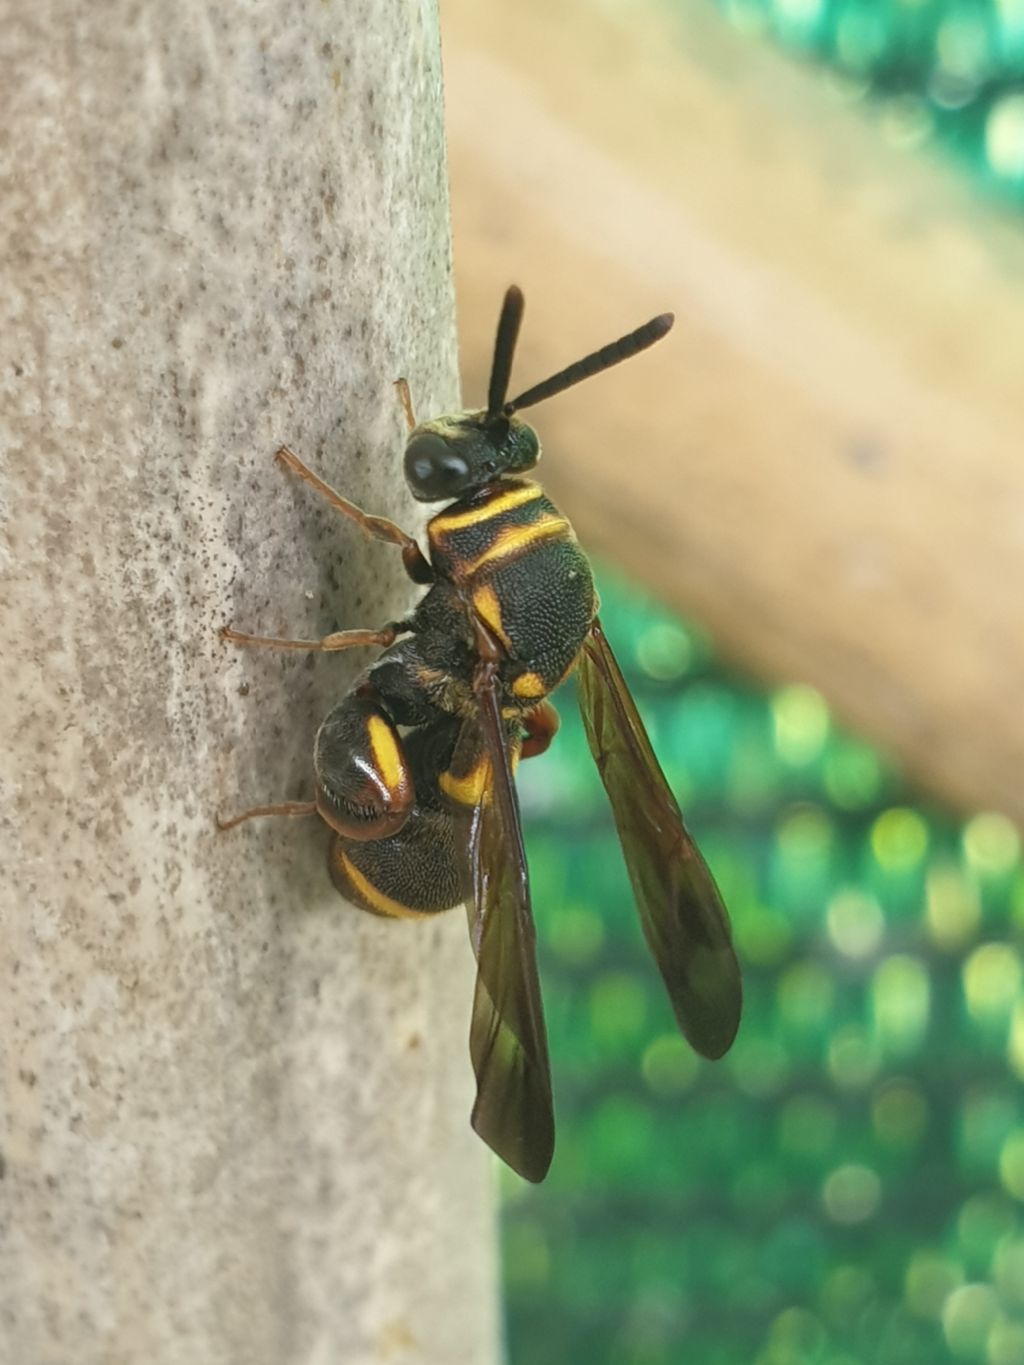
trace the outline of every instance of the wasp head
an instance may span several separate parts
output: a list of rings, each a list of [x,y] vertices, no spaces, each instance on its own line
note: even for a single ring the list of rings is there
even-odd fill
[[[515,415],[491,415],[482,410],[461,413],[422,423],[413,430],[406,446],[404,462],[405,477],[413,495],[418,501],[431,502],[453,500],[503,477],[518,474],[534,467],[540,456],[539,440],[533,428]]]
[[[523,309],[523,295],[515,285],[506,291],[497,329],[486,409],[459,413],[420,424],[411,432],[405,451],[405,476],[414,497],[423,502],[456,499],[506,476],[518,474],[535,466],[541,454],[537,433],[516,415],[518,411],[550,398],[653,345],[668,333],[673,323],[672,314],[661,315],[508,401],[506,396]]]

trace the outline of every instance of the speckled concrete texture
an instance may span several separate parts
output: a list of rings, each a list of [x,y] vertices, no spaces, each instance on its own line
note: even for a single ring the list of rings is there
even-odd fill
[[[423,522],[400,481],[403,422],[391,381],[405,373],[422,413],[447,410],[457,399],[437,18],[432,0],[228,3],[0,3],[0,866],[1,870],[0,1361],[9,1365],[326,1365],[487,1365],[497,1353],[489,1157],[468,1129],[471,956],[461,914],[427,925],[372,920],[337,899],[325,871],[326,832],[317,820],[259,821],[218,836],[213,812],[311,794],[310,747],[318,720],[367,659],[242,652],[219,643],[219,625],[299,637],[385,622],[414,596],[394,549],[368,541],[273,463],[282,440],[357,502],[419,531]]]

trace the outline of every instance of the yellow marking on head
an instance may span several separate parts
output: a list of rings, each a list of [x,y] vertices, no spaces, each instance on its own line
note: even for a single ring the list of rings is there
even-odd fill
[[[393,732],[388,724],[382,717],[371,714],[367,720],[371,751],[377,771],[382,775],[389,792],[397,792],[407,784],[408,777],[406,767],[399,749]]]
[[[430,521],[429,532],[443,535],[461,529],[482,523],[508,511],[532,501],[544,494],[540,485],[529,483],[514,487],[489,499],[483,504],[464,512],[448,515],[441,513]]]
[[[486,583],[474,589],[472,596],[473,606],[479,616],[506,648],[511,648],[511,643],[503,628],[500,602],[492,585]]]
[[[549,689],[543,678],[535,672],[524,672],[511,683],[511,690],[515,696],[527,699],[544,697]]]
[[[340,863],[346,877],[355,891],[375,913],[389,917],[412,919],[425,918],[430,912],[414,910],[387,896],[376,888],[355,866],[340,847],[336,846],[334,852]]]
[[[460,577],[469,578],[485,565],[518,555],[532,544],[550,538],[573,535],[569,522],[559,516],[547,516],[536,522],[504,528],[495,539],[491,546],[474,560],[468,562],[461,570]]]
[[[451,799],[464,806],[476,806],[487,790],[491,776],[490,764],[486,757],[482,756],[470,772],[462,776],[457,776],[448,770],[440,775],[439,783],[442,791]]]

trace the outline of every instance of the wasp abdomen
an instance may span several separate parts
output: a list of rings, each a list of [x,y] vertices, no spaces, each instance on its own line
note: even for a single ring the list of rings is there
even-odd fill
[[[449,909],[465,898],[465,883],[448,802],[438,786],[452,759],[461,723],[456,717],[440,716],[432,723],[410,731],[406,737],[405,757],[416,791],[416,802],[396,834],[367,842],[339,836],[332,841],[328,858],[330,874],[339,892],[367,911],[387,917],[415,918]]]
[[[372,842],[355,842],[339,836],[332,841],[327,861],[333,883],[344,897],[373,914],[398,918],[417,918],[450,909],[465,897],[457,865],[452,821],[444,812],[416,807],[398,834]]]
[[[314,752],[318,810],[326,822],[341,835],[353,840],[380,840],[396,833],[407,820],[415,799],[414,785],[402,744],[392,722],[369,687],[357,688],[329,713],[317,733]]]

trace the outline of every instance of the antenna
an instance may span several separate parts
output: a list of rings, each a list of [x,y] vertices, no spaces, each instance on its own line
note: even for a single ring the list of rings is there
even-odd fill
[[[624,361],[653,345],[668,333],[674,322],[674,314],[666,313],[655,318],[635,330],[582,359],[528,390],[510,402],[504,404],[503,414],[508,417],[517,410],[531,406],[560,393],[582,381]],[[504,309],[498,335],[501,342],[505,314]],[[496,345],[495,370],[497,370],[498,350]],[[492,375],[492,397],[494,389],[494,379]],[[511,291],[506,296],[506,308]],[[520,315],[522,298],[520,293]]]
[[[506,291],[498,323],[488,392],[487,417],[493,418],[501,414],[504,408],[516,344],[524,310],[524,297],[518,286],[512,285]]]

